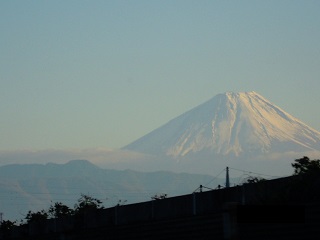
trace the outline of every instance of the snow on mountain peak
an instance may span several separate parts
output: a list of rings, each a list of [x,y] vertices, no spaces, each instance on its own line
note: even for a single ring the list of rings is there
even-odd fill
[[[125,147],[126,149],[158,155],[163,154],[176,157],[198,152],[207,151],[221,155],[228,155],[239,156],[245,154],[262,154],[274,152],[305,151],[320,150],[320,133],[303,123],[255,92],[242,92],[238,93],[229,92],[217,95],[208,101],[196,107],[172,120],[166,124]]]

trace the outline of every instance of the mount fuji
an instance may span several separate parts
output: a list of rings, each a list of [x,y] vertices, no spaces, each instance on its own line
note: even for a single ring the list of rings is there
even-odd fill
[[[126,146],[123,149],[147,154],[164,158],[167,157],[182,161],[188,159],[201,165],[201,161],[205,159],[207,161],[221,159],[228,161],[236,161],[239,163],[244,159],[248,160],[251,159],[279,159],[300,157],[304,155],[310,155],[316,156],[320,151],[320,132],[310,127],[272,103],[256,92],[242,92],[238,93],[229,92],[217,95],[208,101],[198,106],[170,121],[166,124]]]

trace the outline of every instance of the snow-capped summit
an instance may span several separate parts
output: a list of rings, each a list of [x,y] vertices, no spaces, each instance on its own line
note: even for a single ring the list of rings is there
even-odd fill
[[[228,92],[226,93],[217,95],[208,101],[177,117],[161,127],[128,145],[124,149],[156,155],[165,155],[175,157],[180,157],[204,152],[222,156],[231,156],[235,157],[273,153],[295,152],[320,151],[320,133],[289,114],[260,95],[255,92],[242,92],[238,93]]]

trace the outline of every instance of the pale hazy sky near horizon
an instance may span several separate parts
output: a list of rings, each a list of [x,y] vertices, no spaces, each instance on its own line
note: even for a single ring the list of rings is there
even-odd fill
[[[190,109],[208,100],[217,94],[229,91],[255,91],[313,128],[320,130],[320,114],[319,110],[320,96],[320,1],[305,0],[231,1],[191,1],[185,0],[139,1],[92,1],[72,0],[37,1],[12,0],[0,2],[0,107],[1,111],[0,150],[32,149],[105,148],[121,148]]]

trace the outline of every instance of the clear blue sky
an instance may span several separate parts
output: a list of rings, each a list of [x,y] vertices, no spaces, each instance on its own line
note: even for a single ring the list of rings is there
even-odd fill
[[[41,1],[0,1],[0,112],[0,150],[62,148],[119,148],[146,134],[177,116],[218,94],[228,91],[256,91],[291,114],[320,131],[320,92],[320,1],[271,0],[265,1],[186,1],[164,1],[84,1],[80,0],[58,1]]]

